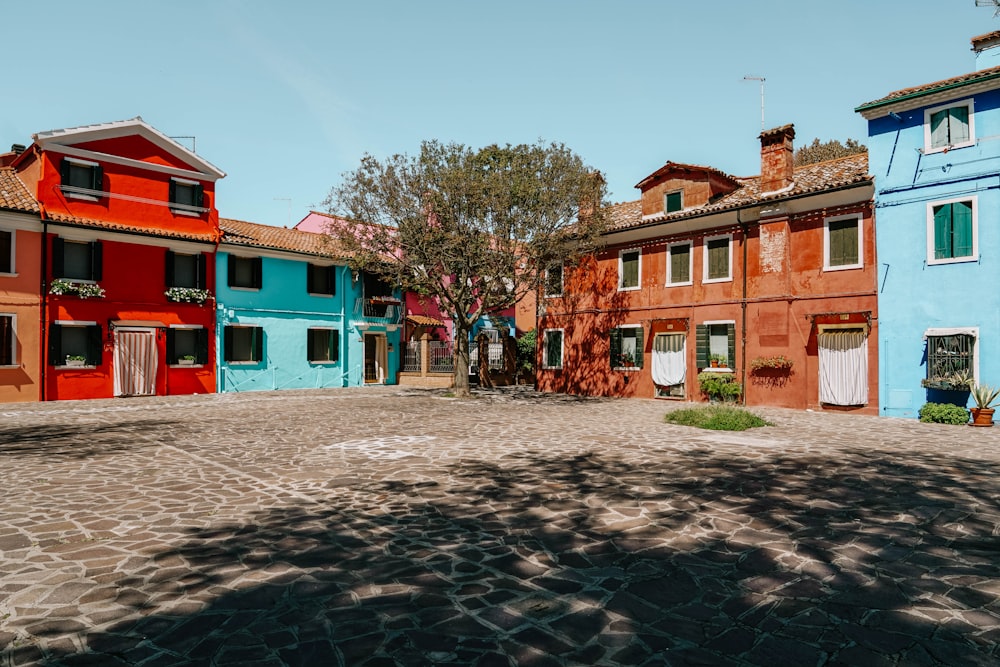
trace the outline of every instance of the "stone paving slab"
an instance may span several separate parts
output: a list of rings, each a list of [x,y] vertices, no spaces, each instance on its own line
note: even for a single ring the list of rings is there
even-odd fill
[[[387,387],[0,406],[0,665],[1000,665],[1000,429],[975,429],[833,413],[757,410],[776,425],[743,433],[714,433],[663,423],[663,413],[684,405],[666,401],[576,398],[510,389],[466,400],[448,399],[439,391]]]

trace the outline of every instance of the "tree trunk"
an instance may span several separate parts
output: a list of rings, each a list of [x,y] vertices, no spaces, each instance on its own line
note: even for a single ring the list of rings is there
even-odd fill
[[[456,321],[454,333],[453,364],[454,368],[453,382],[455,395],[459,397],[467,397],[471,396],[469,380],[469,330],[460,327]]]

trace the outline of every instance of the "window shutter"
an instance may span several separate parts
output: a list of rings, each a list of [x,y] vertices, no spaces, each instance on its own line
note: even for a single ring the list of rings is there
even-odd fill
[[[969,127],[969,108],[966,106],[958,106],[949,110],[949,143],[954,144],[967,142],[970,138]]]
[[[735,324],[727,324],[727,346],[728,364],[730,368],[736,368],[736,349]]]
[[[168,364],[176,363],[177,359],[175,352],[176,329],[167,327],[166,332],[166,342],[165,346],[166,354],[166,360]]]
[[[634,362],[637,367],[641,368],[643,367],[644,357],[643,336],[644,332],[642,328],[638,328],[633,330],[635,333],[635,339],[636,349]]]
[[[973,255],[973,225],[971,204],[967,202],[957,202],[951,205],[952,215],[952,257],[967,257]]]
[[[952,257],[951,231],[951,204],[945,204],[934,209],[934,255],[935,259],[942,259]]]
[[[861,260],[859,253],[858,242],[860,227],[859,221],[855,220],[845,224],[841,234],[843,251],[844,255],[843,260],[843,264],[858,264]]]
[[[49,343],[48,347],[49,365],[55,366],[58,365],[62,358],[61,349],[62,349],[61,338],[62,326],[52,323],[49,328]]]
[[[696,365],[698,369],[709,368],[709,352],[710,346],[708,325],[700,324],[696,326]]]
[[[175,275],[174,274],[174,253],[168,249],[165,254],[165,284],[167,288],[174,286]]]
[[[339,360],[339,331],[333,330],[328,332],[329,350],[329,360],[334,362]]]
[[[233,254],[227,254],[227,285],[232,288],[236,283],[236,267],[238,260]]]
[[[335,280],[336,272],[334,266],[326,267],[327,289],[327,293],[331,295],[336,295],[336,278]]]
[[[690,245],[684,245],[682,246],[673,246],[671,249],[671,282],[688,282],[691,280],[690,275]]]
[[[64,263],[64,242],[62,238],[54,236],[52,246],[52,278],[58,278],[63,277],[65,272]]]
[[[168,191],[168,203],[177,203],[176,183],[172,178],[169,182]]]
[[[71,164],[69,160],[64,157],[60,164],[60,169],[61,185],[66,186],[70,185],[71,171]]]
[[[99,165],[93,167],[91,172],[92,178],[92,189],[99,192],[103,192],[103,168]]]
[[[728,239],[718,239],[709,242],[708,248],[709,256],[709,278],[711,279],[728,277],[729,269],[729,257],[728,259],[729,246]]]
[[[204,207],[204,188],[203,184],[198,183],[194,188],[194,195],[193,202],[195,206],[200,207]]]
[[[931,129],[931,147],[939,147],[948,145],[948,125],[947,121],[948,115],[948,110],[943,110],[932,114],[930,119]]]
[[[207,262],[205,253],[198,253],[196,256],[197,280],[197,287],[200,289],[207,289]]]
[[[224,329],[224,361],[231,361],[233,357],[233,328],[227,325]]]
[[[208,363],[209,341],[209,332],[207,328],[196,329],[196,363],[204,365]]]
[[[100,325],[96,325],[87,327],[88,344],[87,355],[87,363],[97,366],[102,365],[102,353],[103,349],[102,330]]]
[[[0,365],[9,365],[13,364],[13,339],[12,322],[13,318],[9,316],[0,315]]]
[[[262,258],[256,257],[252,259],[252,287],[259,289],[262,287]]]
[[[253,355],[252,360],[258,362],[263,361],[263,329],[260,327],[254,327],[252,331],[252,337]]]
[[[307,361],[316,361],[314,352],[316,339],[316,330],[312,329],[307,329]]]
[[[620,366],[620,361],[622,346],[621,340],[622,334],[621,329],[616,328],[609,331],[609,359],[610,367],[613,368]]]
[[[102,280],[102,257],[103,259],[102,245],[101,241],[93,241],[90,246],[91,254],[91,280],[98,281]]]

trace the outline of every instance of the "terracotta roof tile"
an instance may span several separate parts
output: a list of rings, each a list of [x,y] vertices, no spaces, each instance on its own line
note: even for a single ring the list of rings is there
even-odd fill
[[[36,200],[11,167],[0,168],[0,209],[33,213],[40,213],[40,208]]]
[[[643,225],[695,218],[724,211],[835,189],[872,180],[868,172],[868,159],[867,152],[798,167],[793,171],[793,183],[790,188],[771,193],[760,193],[760,176],[734,178],[740,184],[736,190],[717,199],[706,205],[646,219],[642,218],[640,200],[612,205],[609,211],[610,216],[609,231],[617,231]]]
[[[223,242],[228,244],[287,251],[327,257],[343,257],[336,252],[328,235],[279,227],[220,217],[220,226],[223,232]]]
[[[879,99],[859,105],[855,110],[859,112],[892,103],[903,99],[927,95],[942,89],[946,89],[992,79],[1000,77],[1000,66],[997,66],[934,82],[895,91]]]

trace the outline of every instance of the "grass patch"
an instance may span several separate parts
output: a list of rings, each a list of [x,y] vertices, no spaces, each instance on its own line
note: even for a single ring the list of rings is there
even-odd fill
[[[679,409],[666,414],[665,421],[669,423],[712,430],[735,431],[742,431],[752,428],[774,425],[757,415],[744,409],[732,406],[714,406],[708,406]]]

